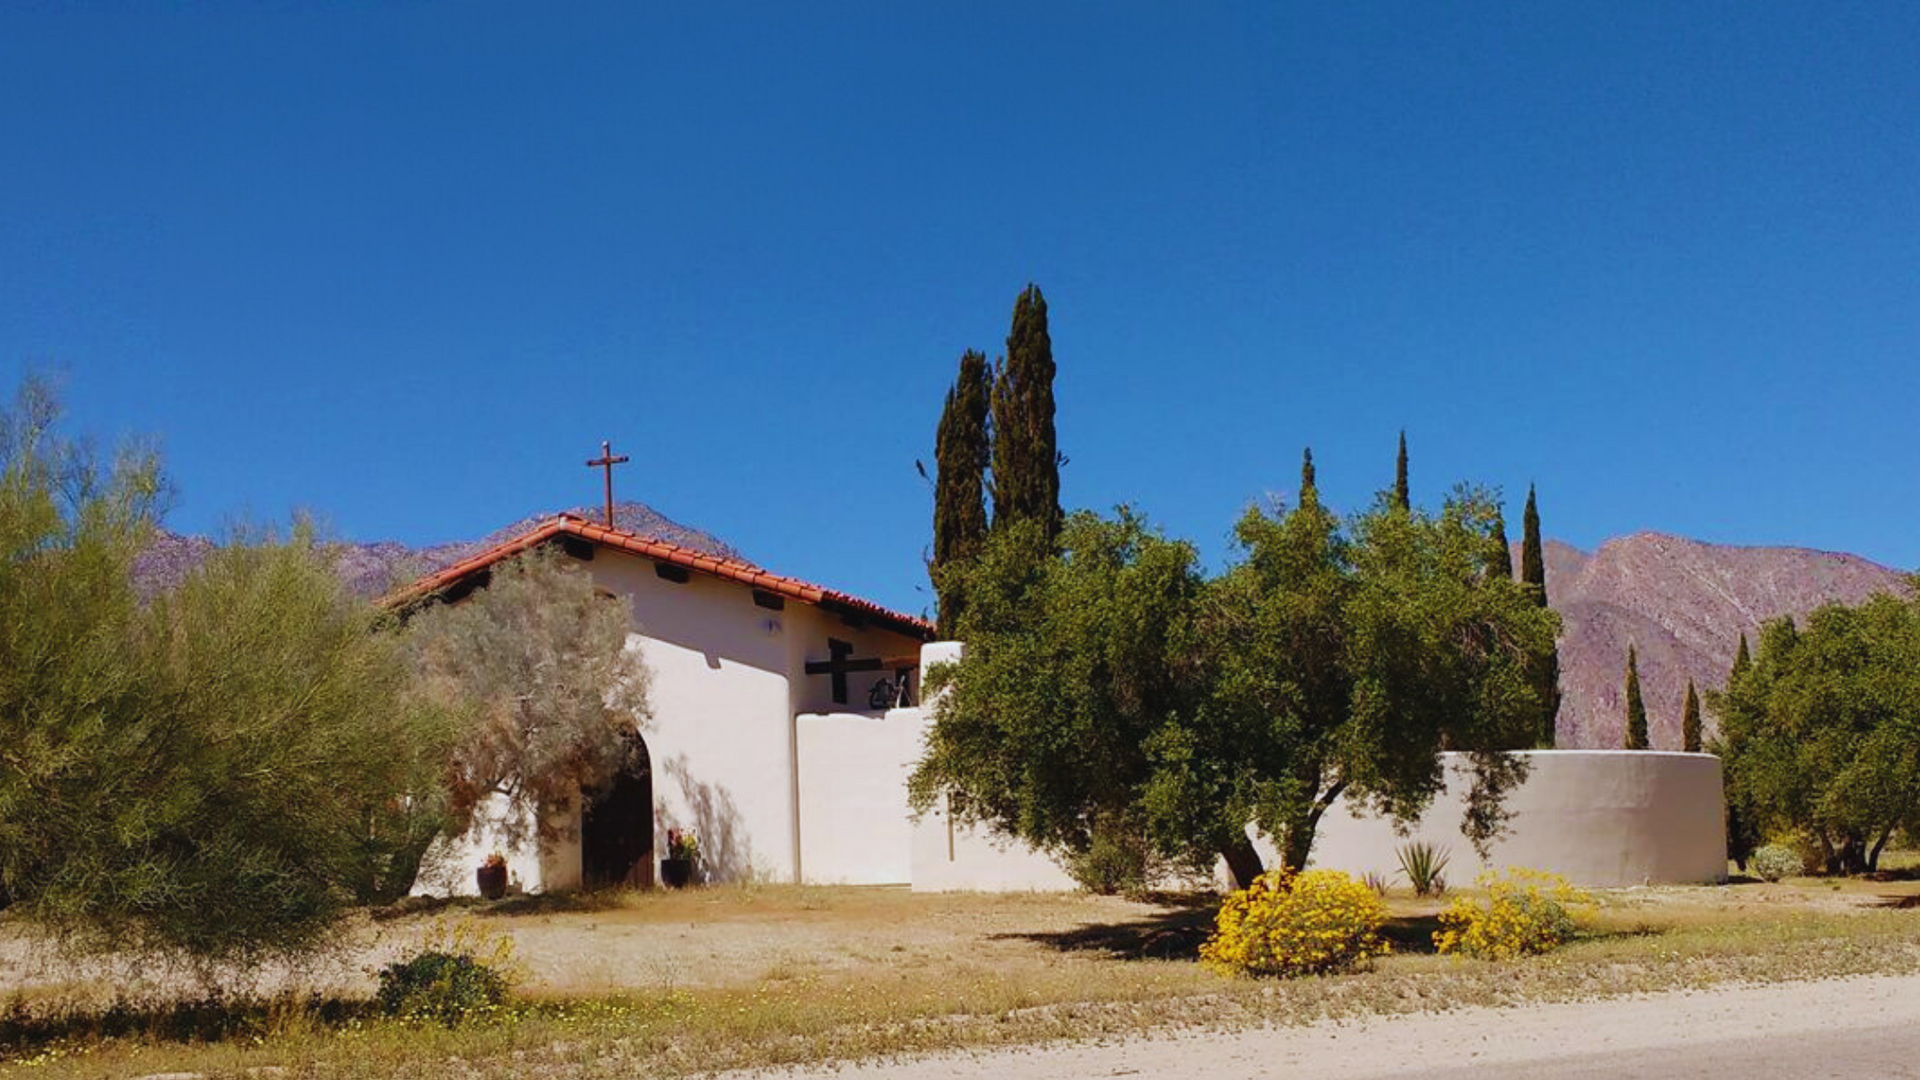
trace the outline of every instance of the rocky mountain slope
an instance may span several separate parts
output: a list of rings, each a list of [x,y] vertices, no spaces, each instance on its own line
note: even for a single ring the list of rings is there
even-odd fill
[[[1624,724],[1624,664],[1629,643],[1637,646],[1652,743],[1658,749],[1679,748],[1682,699],[1689,677],[1703,690],[1722,686],[1742,632],[1753,638],[1761,621],[1784,614],[1800,615],[1828,601],[1857,602],[1873,594],[1901,590],[1903,574],[1856,556],[1794,548],[1715,545],[1657,533],[1640,533],[1609,541],[1591,554],[1551,540],[1546,549],[1549,600],[1562,617],[1559,746],[1566,748],[1609,748],[1619,746]],[[517,521],[480,539],[414,548],[392,541],[344,544],[339,547],[339,571],[357,593],[371,597],[532,528],[550,514]],[[162,533],[137,569],[144,590],[157,590],[177,581],[213,547],[209,539]],[[670,520],[641,502],[625,502],[616,506],[616,522],[624,528],[723,556],[742,557],[716,536]],[[597,519],[602,510],[583,506],[570,512]]]
[[[479,539],[412,548],[394,541],[339,544],[336,557],[339,573],[358,595],[376,597],[421,575],[467,557],[527,531],[554,515],[544,514],[521,519]],[[205,537],[185,536],[163,531],[136,564],[135,576],[143,592],[160,591],[177,582],[211,552],[214,543]],[[743,558],[740,553],[718,537],[671,520],[643,503],[630,501],[615,504],[615,523],[621,528],[724,557]],[[599,521],[604,515],[604,507],[578,507],[567,512]]]
[[[1856,556],[1796,548],[1726,546],[1653,533],[1639,533],[1607,542],[1591,555],[1555,541],[1546,544],[1548,602],[1564,619],[1560,651],[1562,702],[1558,723],[1558,745],[1564,748],[1612,748],[1621,745],[1624,724],[1624,667],[1629,643],[1636,646],[1652,747],[1678,750],[1683,699],[1689,677],[1702,689],[1722,687],[1743,631],[1756,643],[1759,623],[1784,614],[1800,615],[1828,601],[1858,602],[1876,593],[1900,591],[1903,574]]]

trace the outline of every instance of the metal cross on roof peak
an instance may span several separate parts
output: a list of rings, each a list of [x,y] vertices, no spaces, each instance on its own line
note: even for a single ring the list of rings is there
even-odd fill
[[[605,526],[610,529],[616,528],[615,521],[615,507],[612,482],[612,469],[614,465],[626,463],[631,459],[625,455],[616,456],[611,454],[610,442],[603,440],[601,457],[585,462],[588,467],[603,468],[605,483]]]

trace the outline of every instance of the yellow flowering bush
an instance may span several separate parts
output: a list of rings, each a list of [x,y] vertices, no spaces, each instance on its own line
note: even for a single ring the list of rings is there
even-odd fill
[[[1480,875],[1477,882],[1485,894],[1485,898],[1460,897],[1439,914],[1440,927],[1433,938],[1437,951],[1489,959],[1508,959],[1548,952],[1570,939],[1576,928],[1576,914],[1591,905],[1591,898],[1556,874],[1515,866],[1503,875],[1487,872]]]
[[[1378,896],[1364,883],[1340,871],[1318,870],[1297,873],[1282,869],[1261,875],[1246,889],[1230,893],[1222,903],[1213,936],[1200,948],[1204,963],[1228,973],[1287,976],[1340,970],[1391,951],[1378,933],[1388,914]]]

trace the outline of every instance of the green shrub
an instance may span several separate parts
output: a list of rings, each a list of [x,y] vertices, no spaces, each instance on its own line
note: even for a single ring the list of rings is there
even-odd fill
[[[485,1016],[502,1005],[526,972],[515,959],[513,938],[469,919],[435,923],[424,936],[416,953],[404,960],[386,966],[378,974],[377,1000],[383,1014],[408,1020],[441,1022],[450,1026]]]
[[[302,524],[286,539],[239,533],[168,589],[135,584],[134,564],[150,547],[167,487],[154,456],[131,449],[108,463],[58,434],[56,402],[45,386],[29,381],[12,408],[0,403],[0,786],[0,872],[14,917],[31,921],[69,947],[153,950],[238,963],[323,948],[348,905],[403,897],[440,823],[437,806],[452,718],[420,700],[395,634],[381,632],[380,611],[348,591],[333,568],[333,554]]]
[[[1379,933],[1387,914],[1377,895],[1367,885],[1340,871],[1317,870],[1294,874],[1284,869],[1261,874],[1248,889],[1234,892],[1222,902],[1214,934],[1201,948],[1201,958],[1209,965],[1226,972],[1259,975],[1298,975],[1343,970],[1391,950]]]
[[[436,951],[421,952],[408,959],[385,966],[379,973],[377,999],[385,1015],[412,1020],[433,1020],[452,1026],[495,1009],[506,1000],[510,987],[507,977],[471,955]]]
[[[1786,846],[1777,843],[1763,846],[1750,856],[1749,865],[1755,875],[1768,882],[1777,882],[1783,878],[1800,874],[1804,871],[1804,862],[1801,854]]]
[[[1146,889],[1149,859],[1144,844],[1129,842],[1131,838],[1118,835],[1106,830],[1097,830],[1092,837],[1087,850],[1072,857],[1067,866],[1070,876],[1087,891],[1102,895],[1136,893]]]
[[[1458,953],[1485,959],[1506,959],[1548,952],[1569,940],[1576,929],[1575,910],[1592,903],[1589,897],[1556,874],[1514,866],[1503,875],[1483,872],[1477,882],[1486,892],[1484,901],[1466,897],[1457,898],[1439,917],[1441,929],[1432,936],[1438,953]]]

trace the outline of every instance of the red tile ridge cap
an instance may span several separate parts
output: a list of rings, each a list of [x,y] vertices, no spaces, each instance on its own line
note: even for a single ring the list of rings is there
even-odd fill
[[[469,575],[565,533],[609,547],[815,605],[832,605],[890,624],[924,640],[931,640],[934,626],[926,620],[886,608],[878,603],[796,578],[776,574],[742,559],[725,557],[644,535],[607,526],[576,515],[560,513],[515,537],[428,574],[384,597],[380,603],[391,608],[416,601],[446,588]]]

